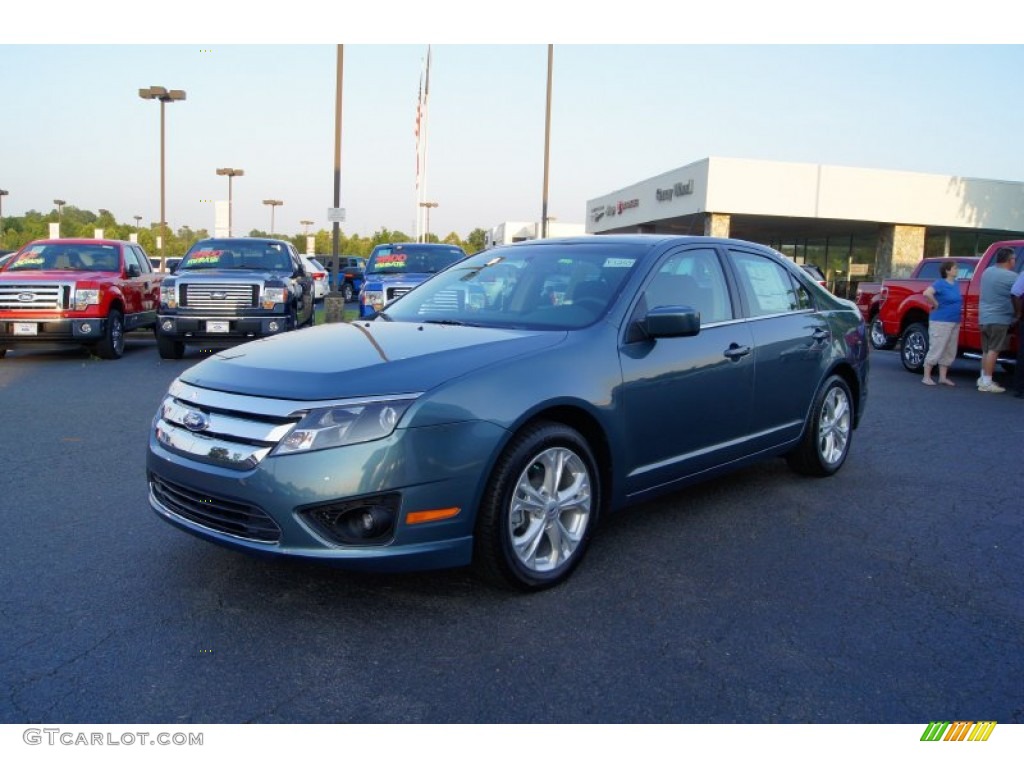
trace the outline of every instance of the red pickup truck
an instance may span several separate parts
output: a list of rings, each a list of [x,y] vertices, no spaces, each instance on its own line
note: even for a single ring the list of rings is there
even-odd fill
[[[913,372],[921,372],[928,347],[929,339],[927,327],[930,307],[922,293],[935,279],[920,279],[885,280],[882,284],[882,300],[875,322],[880,325],[880,332],[889,340],[899,340],[901,360],[905,368]],[[1015,253],[1015,270],[1018,274],[1024,266],[1024,240],[993,242],[980,258],[970,279],[959,281],[963,302],[963,312],[959,337],[958,355],[974,359],[981,358],[981,342],[978,316],[981,276],[992,263],[996,252],[1002,248],[1011,248]],[[1007,349],[1000,354],[999,363],[1005,367],[1012,367],[1015,363],[1016,350],[1018,341],[1015,334],[1010,334]]]
[[[884,298],[883,283],[874,282],[858,284],[854,300],[870,330],[871,345],[876,349],[886,350],[894,347],[899,338],[886,335],[878,318],[878,311]],[[916,266],[908,279],[926,279],[931,283],[940,277],[940,265],[947,259],[943,257],[929,257],[921,260]],[[950,257],[958,262],[958,280],[971,280],[980,258],[975,256],[954,256]]]
[[[0,268],[0,358],[9,348],[67,343],[83,345],[104,359],[117,359],[123,355],[125,332],[155,326],[162,274],[156,273],[143,249],[135,243],[113,240],[57,239],[35,241],[26,245]]]

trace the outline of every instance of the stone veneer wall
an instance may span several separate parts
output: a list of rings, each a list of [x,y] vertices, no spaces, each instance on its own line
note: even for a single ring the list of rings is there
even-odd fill
[[[705,213],[704,232],[705,236],[728,238],[730,234],[730,230],[731,218],[729,214]]]
[[[909,276],[913,269],[924,255],[925,237],[925,228],[918,226],[892,225],[880,225],[876,255],[875,274],[882,277],[904,278]]]

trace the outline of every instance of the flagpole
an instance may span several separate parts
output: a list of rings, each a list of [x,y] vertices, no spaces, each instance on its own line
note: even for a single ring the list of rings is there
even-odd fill
[[[420,186],[420,197],[418,201],[419,221],[419,229],[423,234],[424,241],[427,234],[424,222],[426,207],[421,205],[427,200],[427,158],[429,127],[429,100],[430,84],[431,48],[428,44],[426,63],[426,72],[424,82],[423,100],[422,147],[422,182]]]

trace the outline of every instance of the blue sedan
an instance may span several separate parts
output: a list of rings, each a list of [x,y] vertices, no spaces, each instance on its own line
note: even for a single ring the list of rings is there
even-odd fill
[[[780,456],[803,475],[830,476],[845,463],[867,396],[868,343],[857,306],[824,290],[798,267],[770,248],[739,240],[641,235],[532,241],[485,251],[458,262],[388,306],[374,319],[321,326],[229,349],[192,367],[173,382],[155,417],[148,445],[150,504],[161,518],[201,538],[257,554],[310,558],[351,568],[385,570],[455,567],[471,564],[485,579],[529,591],[561,583],[579,564],[602,516],[744,464]]]

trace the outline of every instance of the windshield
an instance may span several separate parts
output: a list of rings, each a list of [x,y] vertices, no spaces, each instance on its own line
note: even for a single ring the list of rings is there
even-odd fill
[[[604,315],[646,248],[642,246],[603,245],[598,243],[527,245],[493,249],[479,253],[451,267],[386,307],[387,320],[531,329],[566,330],[589,325]]]
[[[465,252],[460,247],[434,244],[400,244],[376,247],[371,255],[365,271],[370,274],[436,273],[465,256]]]
[[[282,243],[262,241],[214,241],[199,242],[187,253],[178,266],[176,271],[206,269],[237,269],[293,272],[293,266],[286,246]]]
[[[53,270],[121,272],[120,256],[118,248],[112,245],[72,244],[58,243],[60,244],[40,244],[31,246],[16,256],[7,266],[6,271]]]

